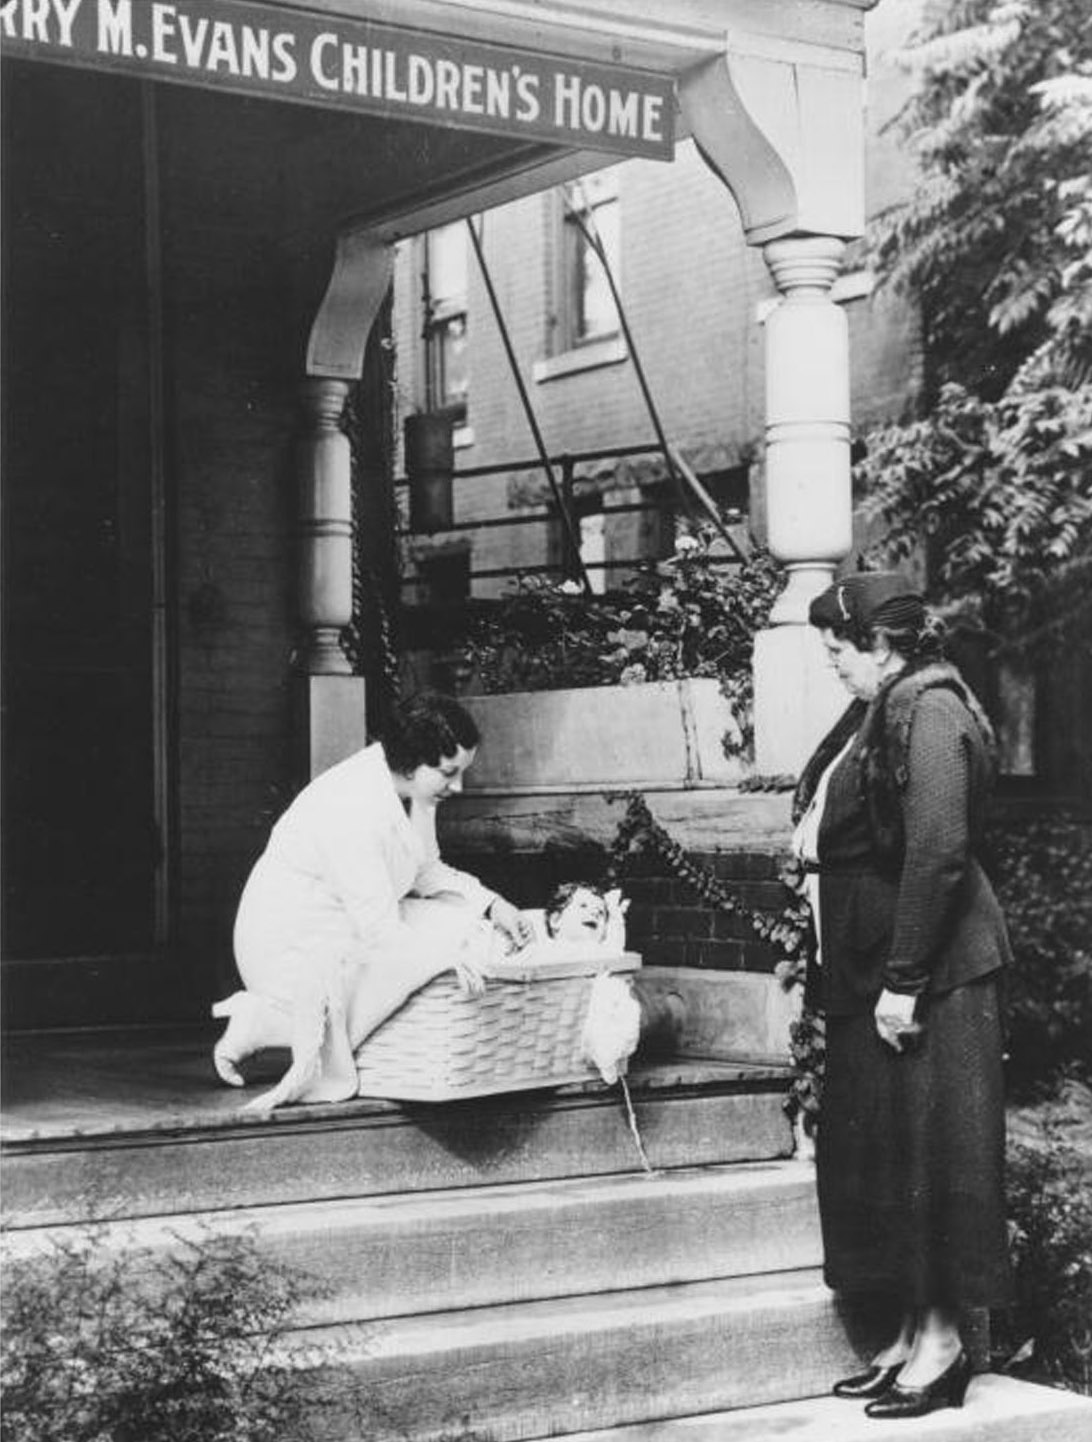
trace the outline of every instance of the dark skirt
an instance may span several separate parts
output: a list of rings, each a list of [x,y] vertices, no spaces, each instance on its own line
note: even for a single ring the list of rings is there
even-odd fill
[[[900,1055],[879,1039],[872,1014],[828,1017],[825,1079],[817,1142],[817,1178],[827,1284],[838,1292],[886,1293],[908,1306],[990,1307],[1007,1302],[1011,1284],[1004,1202],[1004,1112],[998,972],[928,1001],[923,1035]]]

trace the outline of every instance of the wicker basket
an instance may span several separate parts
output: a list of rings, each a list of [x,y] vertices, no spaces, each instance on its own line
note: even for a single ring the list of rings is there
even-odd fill
[[[451,973],[442,975],[420,990],[358,1050],[359,1095],[398,1100],[442,1101],[579,1082],[597,1078],[599,1073],[581,1055],[581,1037],[593,979],[601,972],[632,973],[641,965],[639,955],[629,954],[541,964],[528,969],[504,966],[490,974],[484,994],[473,998],[463,993]]]

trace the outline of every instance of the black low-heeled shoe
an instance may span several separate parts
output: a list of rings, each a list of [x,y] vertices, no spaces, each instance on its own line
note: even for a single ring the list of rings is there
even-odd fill
[[[874,1399],[885,1395],[894,1383],[897,1376],[904,1364],[900,1362],[891,1365],[883,1366],[874,1364],[862,1373],[835,1382],[832,1388],[833,1396],[854,1400]]]
[[[876,1418],[916,1418],[945,1407],[962,1408],[972,1372],[971,1363],[966,1352],[961,1350],[950,1366],[928,1385],[917,1388],[903,1387],[896,1383],[882,1396],[868,1403],[865,1408],[866,1415]]]

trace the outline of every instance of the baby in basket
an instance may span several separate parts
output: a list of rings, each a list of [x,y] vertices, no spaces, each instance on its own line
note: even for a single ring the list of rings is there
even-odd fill
[[[548,899],[543,914],[545,937],[538,945],[538,956],[544,961],[556,959],[587,960],[593,956],[618,957],[625,951],[625,913],[629,904],[618,889],[606,890],[581,881],[560,884]],[[628,978],[599,973],[592,984],[582,1032],[582,1049],[587,1060],[593,1063],[606,1083],[611,1084],[624,1075],[640,1037],[641,1010]]]
[[[629,903],[623,900],[619,888],[605,891],[589,882],[566,882],[557,886],[547,901],[542,915],[546,940],[557,944],[576,943],[585,949],[590,945],[615,953],[624,950],[624,916]]]
[[[552,963],[603,963],[591,983],[581,1039],[583,1053],[609,1084],[623,1076],[640,1037],[641,1011],[629,977],[612,974],[606,963],[623,956],[625,949],[625,914],[629,904],[618,889],[607,890],[587,882],[566,882],[555,887],[541,913],[523,912],[532,925],[533,939],[517,949],[508,937],[495,928],[484,939],[488,957],[463,968],[463,975],[473,977],[474,985],[464,987],[476,996],[485,986],[488,975],[531,981],[538,966],[549,976]]]
[[[619,956],[625,951],[625,913],[629,904],[618,889],[606,890],[587,881],[560,883],[549,896],[541,913],[523,913],[531,922],[533,936],[531,941],[517,951],[507,938],[496,932],[493,938],[493,958],[525,963],[586,959],[591,955]]]

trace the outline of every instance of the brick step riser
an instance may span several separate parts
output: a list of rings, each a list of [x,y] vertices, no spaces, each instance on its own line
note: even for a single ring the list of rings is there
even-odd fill
[[[316,1279],[322,1297],[301,1307],[300,1324],[350,1322],[812,1267],[819,1264],[821,1249],[811,1170],[794,1162],[639,1176],[436,1193],[418,1196],[252,1209],[187,1218],[147,1219],[103,1228],[96,1247],[100,1257],[125,1248],[148,1258],[150,1270],[185,1239],[199,1240],[204,1233],[253,1235],[268,1259]],[[24,1254],[50,1245],[69,1228],[33,1228],[8,1235],[8,1247]]]
[[[5,1156],[4,1221],[9,1228],[96,1219],[172,1215],[236,1208],[635,1172],[642,1167],[622,1106],[576,1097],[548,1102],[521,1097],[492,1106],[415,1107],[363,1119],[336,1120],[289,1111],[272,1126],[246,1126],[57,1143],[42,1141],[9,1146]],[[791,1156],[792,1139],[779,1090],[692,1096],[663,1092],[635,1101],[640,1131],[649,1160],[658,1169],[777,1159]]]

